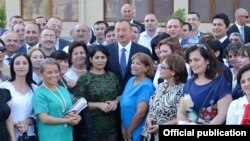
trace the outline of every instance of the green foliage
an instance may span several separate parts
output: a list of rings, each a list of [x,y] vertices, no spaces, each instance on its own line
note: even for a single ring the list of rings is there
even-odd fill
[[[6,14],[5,9],[1,8],[0,9],[0,27],[5,28],[5,27],[7,23],[6,18]]]
[[[171,16],[167,17],[166,22],[171,18],[177,18],[181,20],[179,21],[185,22],[186,18],[186,14],[185,9],[179,9],[175,11]]]

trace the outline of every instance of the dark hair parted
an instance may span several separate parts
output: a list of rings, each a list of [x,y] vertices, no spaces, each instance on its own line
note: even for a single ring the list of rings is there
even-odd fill
[[[206,43],[208,41],[215,39],[215,38],[212,33],[205,33],[203,34],[202,34],[200,38],[199,43]]]
[[[243,66],[239,71],[237,75],[237,83],[240,87],[241,89],[241,85],[239,84],[241,84],[240,80],[241,82],[242,74],[246,72],[246,71],[250,71],[250,64]]]
[[[238,41],[239,42],[230,43],[226,48],[225,52],[225,56],[228,58],[229,53],[238,54],[239,54],[240,47],[241,48],[245,47],[244,46],[244,44]]]
[[[66,52],[59,50],[57,50],[53,52],[50,56],[50,58],[54,58],[56,60],[68,60],[69,58],[69,54],[66,53]]]
[[[157,48],[158,43],[162,40],[170,37],[171,36],[167,33],[164,32],[157,35],[158,36],[153,37],[151,41],[152,55],[153,60],[159,60],[159,58],[157,56],[155,52],[155,48]]]
[[[102,45],[94,45],[96,46],[91,46],[91,50],[90,48],[89,52],[86,62],[86,69],[89,70],[93,67],[93,65],[90,60],[91,59],[93,59],[93,57],[98,51],[103,53],[107,58],[107,60],[106,64],[104,68],[105,71],[107,71],[108,67],[107,63],[108,64],[109,51],[108,53],[107,49]]]
[[[88,51],[87,46],[83,41],[73,41],[69,46],[69,52],[68,50],[69,54],[69,62],[71,66],[72,64],[72,60],[71,62],[72,56],[72,54],[75,48],[78,47],[82,47],[84,50],[86,54],[86,57],[88,55]]]
[[[153,62],[150,56],[144,53],[137,53],[133,55],[131,59],[133,63],[133,61],[136,57],[137,58],[139,59],[141,63],[145,65],[147,68],[148,66],[147,72],[146,70],[145,75],[149,77],[152,76],[153,76],[154,73]]]
[[[181,56],[177,54],[169,54],[171,55],[167,55],[163,60],[169,67],[169,69],[173,71],[174,73],[175,71],[174,77],[173,75],[176,84],[183,83],[185,83],[187,81],[187,77],[188,75],[185,63],[186,63],[184,58]]]
[[[223,20],[225,25],[226,25],[226,28],[228,28],[230,24],[230,21],[228,16],[224,13],[219,13],[215,15],[214,16],[212,20],[213,22],[215,18],[216,19],[220,19]]]
[[[202,47],[197,44],[196,44],[192,46],[188,48],[187,47],[186,53],[186,57],[185,55],[186,61],[187,62],[189,63],[190,52],[191,53],[197,50],[198,50],[203,58],[209,62],[209,63],[205,72],[205,77],[209,79],[214,79],[217,75],[219,72],[219,64],[217,58],[216,58],[214,53],[207,47],[203,44],[200,44],[204,47]],[[198,78],[198,74],[194,74],[191,68],[191,73],[194,79]]]
[[[223,55],[224,51],[223,53],[223,48],[222,44],[219,40],[213,39],[208,41],[207,40],[206,45],[208,45],[208,46],[214,53],[218,51],[220,52],[219,56],[217,57],[218,61],[221,61],[219,62],[223,63]]]
[[[28,72],[25,79],[27,84],[31,89],[33,92],[32,83],[35,84],[37,83],[33,80],[32,73],[33,73],[31,60],[30,59],[26,54],[22,53],[17,53],[13,58],[11,62],[10,63],[10,67],[11,79],[8,81],[13,82],[16,78],[16,72],[14,70],[14,64],[16,59],[21,56],[25,57],[27,61],[29,66],[28,71]]]
[[[246,54],[248,58],[249,57],[250,59],[250,46],[244,46],[240,48],[239,51],[239,55],[244,56],[246,56]]]

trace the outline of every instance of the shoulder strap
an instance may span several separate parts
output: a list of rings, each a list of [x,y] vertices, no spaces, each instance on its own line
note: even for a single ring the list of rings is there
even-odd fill
[[[219,83],[214,83],[212,87],[210,89],[203,101],[200,108],[197,116],[198,116],[196,120],[196,122],[198,122],[199,116],[205,104],[212,93],[215,88]]]

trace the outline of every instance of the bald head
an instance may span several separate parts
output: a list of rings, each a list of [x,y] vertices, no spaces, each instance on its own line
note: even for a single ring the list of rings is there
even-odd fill
[[[235,17],[236,23],[242,26],[246,24],[249,19],[248,11],[247,10],[243,8],[240,8],[236,10],[235,13]]]
[[[126,20],[131,21],[134,15],[135,10],[132,5],[128,4],[124,4],[121,9],[122,17],[122,18]]]

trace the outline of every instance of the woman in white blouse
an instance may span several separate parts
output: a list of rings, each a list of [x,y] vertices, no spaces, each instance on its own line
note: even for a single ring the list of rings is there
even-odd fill
[[[249,124],[250,124],[250,117],[246,117],[243,115],[250,115],[250,113],[244,113],[246,112],[250,112],[250,109],[246,110],[250,103],[250,64],[243,67],[239,70],[237,78],[237,82],[240,86],[244,94],[244,96],[237,99],[232,102],[229,107],[227,114],[226,124],[230,125]],[[247,123],[245,118],[248,118],[249,121]]]
[[[34,129],[33,114],[31,100],[33,95],[33,91],[36,87],[37,86],[33,84],[34,82],[32,78],[32,65],[30,59],[24,54],[18,54],[13,57],[13,59],[10,64],[11,79],[8,81],[2,82],[0,85],[1,88],[5,88],[9,90],[11,94],[12,99],[8,102],[8,104],[11,109],[11,116],[13,120],[14,124],[14,129],[17,140],[19,136],[22,136],[22,133],[27,132],[28,136],[31,136],[31,138],[34,138],[35,134]]]

